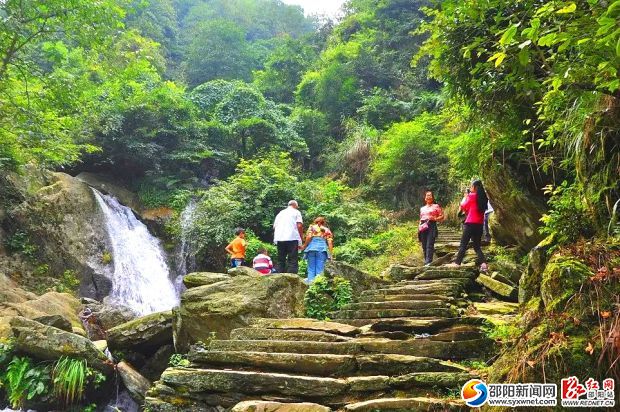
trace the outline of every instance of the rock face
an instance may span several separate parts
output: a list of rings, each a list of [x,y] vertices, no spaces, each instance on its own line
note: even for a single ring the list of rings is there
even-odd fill
[[[227,338],[233,329],[247,326],[252,317],[278,318],[298,317],[303,314],[303,302],[306,286],[300,277],[292,274],[276,274],[268,276],[236,276],[226,282],[220,282],[188,289],[181,297],[181,303],[175,314],[174,336],[176,351],[183,352],[188,350],[190,344],[200,341],[208,341],[214,337]]]
[[[105,269],[101,259],[106,249],[106,240],[105,223],[93,193],[88,185],[64,173],[54,173],[44,182],[45,185],[30,195],[10,213],[18,227],[28,233],[30,239],[37,244],[40,255],[55,273],[63,273],[66,269],[74,270],[81,282],[80,289],[81,295],[101,299],[109,293],[111,283],[103,273]]]
[[[359,295],[362,291],[377,288],[388,283],[387,281],[362,271],[346,263],[335,261],[330,261],[326,264],[325,271],[326,276],[339,276],[350,281],[353,291],[354,296]]]
[[[106,374],[111,374],[113,369],[112,363],[107,359],[106,355],[102,352],[88,339],[79,335],[61,330],[38,322],[21,317],[15,317],[11,319],[10,323],[15,340],[15,346],[16,350],[32,356],[38,359],[47,360],[56,360],[63,356],[69,356],[84,359],[94,368]]]
[[[535,246],[541,239],[538,230],[540,219],[545,210],[544,203],[535,196],[526,192],[523,188],[518,186],[519,179],[511,171],[509,165],[502,167],[491,167],[484,171],[484,184],[495,212],[491,215],[490,226],[492,236],[498,243],[516,245],[525,251]]]
[[[120,325],[108,330],[108,343],[111,349],[130,349],[145,353],[155,352],[160,347],[172,343],[172,312],[166,311],[156,313],[139,318]]]

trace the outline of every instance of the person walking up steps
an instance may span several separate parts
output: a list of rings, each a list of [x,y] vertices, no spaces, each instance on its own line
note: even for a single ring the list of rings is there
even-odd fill
[[[298,251],[302,243],[303,233],[303,223],[302,216],[298,209],[298,203],[294,200],[290,200],[287,208],[279,212],[274,221],[273,227],[274,229],[274,243],[276,244],[278,254],[276,268],[279,273],[298,273]]]
[[[486,272],[488,269],[485,257],[481,248],[481,240],[483,232],[484,214],[487,207],[488,199],[481,180],[475,180],[466,194],[461,203],[460,207],[466,214],[466,218],[463,227],[463,232],[458,253],[455,262],[447,265],[451,267],[460,266],[465,255],[470,240],[472,241],[474,250],[477,256],[476,265],[479,265],[482,272]]]
[[[443,212],[440,206],[435,201],[434,196],[432,191],[426,191],[424,200],[426,205],[420,208],[420,219],[418,233],[418,238],[421,243],[423,251],[425,265],[430,265],[433,259],[434,253],[434,246],[436,238],[438,234],[437,222],[440,222],[444,220]]]
[[[312,283],[316,277],[323,272],[326,261],[333,256],[333,236],[331,231],[328,227],[324,217],[317,217],[312,225],[308,229],[302,250],[305,252],[308,263],[308,274],[306,279],[306,283]]]

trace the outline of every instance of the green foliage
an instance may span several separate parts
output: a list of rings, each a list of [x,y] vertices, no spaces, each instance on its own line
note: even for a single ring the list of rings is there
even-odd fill
[[[22,254],[27,257],[31,259],[35,258],[38,250],[37,246],[31,243],[29,235],[25,232],[18,230],[14,234],[10,236],[6,239],[5,244],[9,251]]]
[[[581,237],[585,236],[587,237],[593,235],[593,223],[588,213],[587,207],[581,193],[575,185],[570,185],[565,181],[554,189],[549,189],[551,196],[549,201],[550,211],[541,218],[544,225],[540,228],[540,232],[545,235],[551,236],[555,243],[559,245],[571,243],[576,241]]]
[[[321,275],[315,278],[315,279],[306,292],[304,299],[306,310],[306,316],[313,318],[322,320],[327,318],[328,313],[340,309],[352,301],[352,289],[349,281],[338,276],[331,278]]]
[[[471,110],[472,130],[481,134],[469,148],[479,147],[480,156],[469,156],[475,166],[493,164],[501,155],[502,161],[521,166],[525,183],[532,187],[555,185],[567,176],[574,176],[588,209],[588,219],[599,230],[609,217],[610,207],[620,194],[617,183],[620,148],[617,144],[618,112],[614,105],[620,85],[617,74],[620,63],[617,48],[620,32],[618,28],[618,1],[540,2],[531,1],[515,2],[500,0],[485,2],[446,0],[436,9],[427,11],[431,19],[424,27],[429,36],[419,56],[431,56],[430,73],[437,79],[443,81],[454,106]]]
[[[61,276],[58,280],[58,283],[53,288],[58,292],[66,292],[71,293],[75,293],[80,284],[80,280],[78,279],[76,271],[67,269],[63,272]]]
[[[86,91],[86,84],[93,83],[77,76],[68,81],[69,73],[61,67],[69,64],[94,65],[98,58],[103,65],[109,55],[105,52],[122,24],[121,20],[124,15],[121,2],[110,0],[95,2],[84,0],[51,0],[44,2],[7,1],[2,4],[3,23],[0,28],[0,105],[3,109],[0,118],[0,170],[15,169],[29,162],[36,162],[45,166],[59,166],[72,164],[77,161],[82,153],[94,149],[83,140],[84,118],[89,114],[83,112],[82,99]],[[91,54],[83,53],[84,60],[73,59],[75,50],[92,50]],[[73,88],[65,87],[70,82]]]
[[[50,376],[50,368],[47,366],[40,366],[34,365],[31,359],[27,357],[19,357],[15,356],[11,360],[3,373],[0,374],[0,383],[7,395],[8,400],[12,408],[22,408],[26,400],[31,400],[35,398],[43,396],[49,392]]]
[[[14,354],[14,343],[11,339],[5,340],[0,338],[0,367],[5,368],[12,358]]]
[[[101,259],[101,263],[105,265],[109,265],[113,261],[113,257],[112,253],[108,251],[104,251],[102,254]]]
[[[66,357],[62,357],[57,361],[53,370],[53,374],[54,396],[66,406],[68,406],[80,401],[83,396],[87,381],[87,362],[83,360]]]
[[[175,353],[176,354],[172,354],[169,360],[168,365],[174,367],[188,367],[190,364],[189,359],[188,361],[187,356],[188,355]]]
[[[444,120],[440,117],[428,114],[424,114],[409,122],[395,124],[381,137],[381,141],[376,151],[376,158],[372,165],[371,179],[377,188],[377,194],[383,198],[384,202],[393,205],[406,204],[423,204],[424,191],[432,189],[438,202],[443,203],[449,199],[452,192],[447,180],[449,173],[449,161],[439,146],[440,140],[448,138],[444,127]]]

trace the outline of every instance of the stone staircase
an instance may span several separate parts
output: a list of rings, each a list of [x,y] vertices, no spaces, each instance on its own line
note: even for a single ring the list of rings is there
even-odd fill
[[[147,395],[146,406],[150,411],[308,411],[372,411],[467,410],[457,399],[463,383],[475,376],[453,361],[486,358],[493,348],[493,342],[486,338],[480,330],[481,318],[464,316],[464,308],[468,305],[467,292],[478,287],[473,279],[478,275],[473,268],[455,268],[429,267],[416,270],[407,278],[379,289],[364,291],[355,302],[330,315],[333,321],[328,322],[309,319],[256,319],[247,327],[233,330],[228,340],[212,340],[202,345],[193,346],[188,356],[190,366],[168,368]]]

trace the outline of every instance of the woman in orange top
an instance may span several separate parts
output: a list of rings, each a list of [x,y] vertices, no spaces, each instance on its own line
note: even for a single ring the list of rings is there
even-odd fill
[[[237,237],[227,245],[225,249],[227,253],[231,255],[231,267],[233,268],[245,265],[245,256],[247,243],[245,239],[245,232],[242,228],[238,228],[234,231]]]

